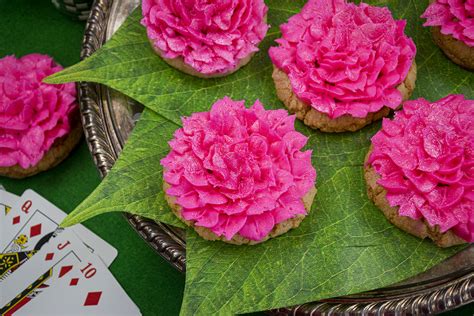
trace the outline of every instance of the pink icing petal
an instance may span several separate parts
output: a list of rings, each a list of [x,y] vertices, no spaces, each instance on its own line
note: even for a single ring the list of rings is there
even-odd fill
[[[247,219],[246,224],[240,229],[239,234],[242,236],[251,240],[255,240],[257,241],[262,239],[269,234],[269,233],[275,225],[275,222],[273,217],[270,213],[266,212],[258,215],[249,216]]]
[[[308,171],[309,170],[305,168],[311,161],[312,150],[307,150],[309,151],[304,152],[304,154],[300,155],[291,161],[291,170],[295,178],[304,178]]]
[[[0,165],[15,165],[19,159],[19,152],[15,151],[0,149]]]
[[[439,208],[448,208],[457,205],[459,201],[463,198],[464,192],[464,187],[459,185],[454,185],[450,186],[444,186],[438,187],[432,190],[425,195],[429,203]]]
[[[438,184],[438,183],[437,179],[426,175],[426,173],[417,169],[411,171],[409,170],[404,170],[404,174],[408,179],[419,191],[424,192],[431,192]]]
[[[277,202],[270,196],[262,196],[260,197],[256,197],[256,198],[252,205],[249,206],[246,212],[249,215],[256,215],[261,214],[265,212],[270,211],[276,208],[277,204]]]
[[[341,0],[309,0],[300,12],[289,19],[287,23],[280,26],[282,37],[276,40],[278,46],[270,48],[269,53],[272,62],[287,74],[290,80],[293,90],[300,99],[319,111],[325,113],[331,118],[336,118],[346,114],[356,117],[366,117],[368,113],[377,112],[385,105],[395,110],[400,104],[403,98],[396,88],[405,78],[413,62],[416,52],[416,48],[412,40],[404,34],[406,21],[395,21],[387,8],[373,7],[363,3],[358,5]]]
[[[411,199],[406,199],[402,205],[400,205],[399,210],[399,215],[402,216],[407,216],[413,218],[421,218],[421,214],[416,207],[416,206]]]
[[[308,139],[294,130],[294,116],[289,116],[285,110],[265,110],[259,100],[249,109],[245,108],[243,101],[234,101],[227,97],[215,102],[210,112],[196,113],[190,117],[183,119],[183,127],[174,133],[174,139],[169,142],[172,151],[160,161],[164,168],[164,180],[171,186],[167,190],[167,194],[177,197],[176,202],[181,208],[181,214],[184,219],[193,221],[195,225],[206,227],[216,234],[230,240],[237,234],[252,240],[261,240],[279,223],[300,214],[306,214],[302,199],[314,185],[317,173],[311,164],[311,151],[301,151]]]
[[[257,46],[263,39],[269,27],[264,20],[268,10],[263,0],[216,1],[210,4],[200,0],[142,0],[142,6],[143,18],[140,23],[146,27],[148,36],[155,47],[160,49],[166,58],[182,57],[186,63],[200,73],[209,74],[224,73],[234,69],[240,61],[251,53],[258,50]]]
[[[247,216],[237,215],[235,216],[229,216],[224,227],[224,235],[226,239],[230,240],[237,233],[243,228],[247,221]]]
[[[437,225],[444,232],[450,229],[459,236],[469,242],[474,242],[474,203],[474,118],[474,100],[465,100],[463,95],[451,95],[432,103],[422,99],[405,102],[402,111],[397,112],[393,120],[384,119],[382,129],[372,138],[373,150],[368,161],[380,176],[378,183],[387,190],[387,198],[391,206],[398,206],[400,215],[416,219],[424,218],[433,226]]]
[[[177,198],[176,203],[181,206],[185,209],[192,209],[197,208],[202,206],[199,199],[199,195],[194,191],[189,191],[189,192]]]
[[[285,207],[282,207],[278,208],[273,212],[275,221],[276,223],[280,223],[284,221],[294,217],[295,215],[295,213],[291,210]]]
[[[245,212],[249,204],[245,201],[241,200],[237,200],[233,203],[229,203],[224,205],[215,205],[214,208],[220,212],[229,215]]]
[[[388,177],[381,179],[377,182],[379,184],[385,188],[390,190],[390,192],[395,193],[403,193],[408,191],[408,188],[405,182],[397,175],[392,177]]]
[[[219,205],[224,204],[227,202],[227,198],[225,196],[218,192],[211,190],[207,188],[203,189],[195,188],[196,192],[197,192],[202,203],[207,204]]]
[[[197,220],[196,225],[203,227],[214,227],[219,221],[219,212],[216,211],[211,209],[205,209]]]
[[[474,240],[474,224],[472,223],[468,223],[470,224],[460,224],[454,227],[453,230],[456,234],[465,240]]]
[[[441,34],[449,35],[471,47],[474,47],[474,8],[471,1],[459,0],[452,0],[448,1],[442,0],[437,0],[430,4],[421,17],[427,19],[423,26],[437,26],[441,27]]]
[[[179,177],[179,173],[174,173],[178,175],[178,181],[177,185],[172,186],[167,189],[166,193],[171,196],[180,196],[194,190],[193,186],[186,180],[182,178]],[[167,181],[166,178],[165,181]]]
[[[186,220],[195,220],[199,219],[204,211],[202,208],[185,208],[181,210],[181,216]]]
[[[183,158],[184,170],[183,176],[192,184],[198,186],[206,186],[208,183],[207,177],[207,173],[203,170],[203,166],[197,157],[187,156],[185,160]]]
[[[45,77],[64,69],[55,63],[51,57],[39,54],[30,54],[17,59],[13,56],[6,56],[0,60],[0,140],[0,167],[9,167],[18,165],[25,169],[37,164],[51,147],[57,139],[67,134],[71,129],[69,115],[77,108],[75,84],[49,85],[42,82]],[[1,150],[8,146],[8,150]]]
[[[294,215],[302,214],[306,215],[308,213],[307,212],[302,201],[303,200],[298,199],[298,200],[294,199],[290,194],[284,194],[279,200],[279,201],[286,210],[286,212],[289,212]],[[280,217],[279,219],[277,215],[276,218],[276,222],[279,223]]]

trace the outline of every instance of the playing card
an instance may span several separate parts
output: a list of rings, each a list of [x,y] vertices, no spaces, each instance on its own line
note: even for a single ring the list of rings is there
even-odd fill
[[[139,310],[98,257],[90,253],[80,240],[69,230],[58,229],[53,235],[49,242],[32,258],[18,269],[16,273],[0,284],[0,315],[7,315],[140,315]]]
[[[11,254],[7,256],[0,255],[0,283],[9,271],[13,271],[23,262],[27,259],[27,254],[22,252],[17,254]],[[16,195],[5,191],[2,186],[0,189],[0,224],[5,221],[12,208],[13,205],[16,204],[19,197]],[[0,234],[0,244],[1,240],[2,234]]]
[[[12,193],[10,193],[2,189],[0,189],[0,223],[5,222],[6,218],[10,212],[13,205],[18,201],[19,197],[16,195]],[[0,237],[1,239],[1,234]]]
[[[22,252],[10,253],[0,254],[0,283],[4,281],[8,277],[35,253],[35,251],[20,251]]]
[[[0,224],[1,229],[0,234],[0,253],[35,252],[39,250],[47,241],[53,232],[67,215],[51,203],[32,190],[26,190],[8,213]],[[77,225],[71,228],[90,250],[99,256],[108,267],[111,264],[117,255],[117,250],[82,225]]]

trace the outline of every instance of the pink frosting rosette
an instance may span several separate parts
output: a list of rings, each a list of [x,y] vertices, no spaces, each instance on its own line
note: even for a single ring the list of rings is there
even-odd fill
[[[399,206],[399,215],[417,220],[424,218],[431,227],[439,226],[441,233],[451,229],[458,236],[469,242],[474,242],[474,100],[467,100],[461,95],[451,95],[431,104],[424,98],[405,102],[402,111],[397,112],[393,120],[384,119],[381,130],[372,138],[373,150],[368,161],[380,176],[378,182],[387,192],[386,197],[391,207]]]
[[[437,0],[430,4],[421,17],[428,20],[422,25],[427,26],[439,26],[442,34],[449,35],[471,47],[474,47],[474,0]]]
[[[316,172],[311,163],[311,150],[301,151],[308,139],[294,129],[295,116],[289,116],[285,110],[265,110],[259,100],[249,109],[244,108],[244,101],[234,101],[227,97],[214,103],[210,112],[194,113],[190,118],[183,118],[183,128],[178,129],[169,143],[172,151],[160,162],[164,167],[164,179],[170,186],[166,193],[177,198],[176,202],[181,208],[181,216],[195,225],[209,228],[212,232],[229,240],[236,234],[252,240],[260,241],[278,224],[299,214],[307,214],[302,199],[313,187],[316,179]]]
[[[281,25],[282,38],[276,40],[279,46],[270,48],[269,54],[274,64],[288,75],[293,90],[300,100],[310,105],[316,110],[325,114],[334,119],[346,114],[359,118],[367,117],[368,113],[380,111],[384,106],[394,109],[402,103],[402,95],[396,88],[406,77],[416,54],[416,48],[413,41],[404,34],[406,20],[394,20],[388,8],[375,7],[362,3],[358,5],[341,0],[309,0],[300,12],[289,19],[287,23]]]
[[[42,83],[42,79],[63,69],[60,65],[56,64],[50,56],[36,54],[31,54],[18,59],[13,56],[8,56],[0,59],[0,167],[9,167],[18,165],[25,169],[36,165],[57,139],[67,134],[71,130],[69,114],[77,108],[76,97],[76,92],[74,84],[50,85]]]
[[[193,0],[142,0],[143,18],[141,22],[147,29],[147,34],[153,45],[161,51],[163,57],[171,59],[178,57],[183,57],[185,63],[200,73],[207,74],[225,73],[234,69],[240,61],[254,52],[258,51],[257,45],[262,41],[268,29],[265,19],[268,9],[262,0],[235,0],[215,1]]]

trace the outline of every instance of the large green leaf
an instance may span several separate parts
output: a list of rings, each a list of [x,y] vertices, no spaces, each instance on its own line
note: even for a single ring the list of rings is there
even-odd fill
[[[125,148],[113,168],[92,194],[67,216],[61,225],[65,227],[84,221],[96,215],[115,211],[119,212],[126,211],[179,227],[184,227],[183,223],[168,209],[162,189],[162,168],[159,161],[168,151],[166,140],[171,138],[174,131],[178,126],[149,110],[145,111],[129,139]]]
[[[242,313],[302,303],[313,300],[358,292],[388,285],[424,271],[456,252],[460,248],[440,249],[427,241],[423,241],[402,232],[390,224],[366,196],[362,165],[371,137],[379,127],[380,122],[355,133],[325,134],[313,131],[298,122],[297,129],[310,137],[307,147],[313,149],[313,163],[318,172],[318,193],[310,214],[300,227],[285,235],[256,246],[235,246],[203,240],[190,230],[187,235],[187,267],[185,296],[182,308],[182,315],[222,313]],[[229,95],[236,99],[246,99],[248,105],[258,98],[269,108],[282,108],[281,102],[276,98],[271,76],[272,66],[267,54],[268,48],[279,34],[277,26],[300,9],[304,1],[268,0],[271,28],[258,53],[247,66],[227,78],[204,80],[185,75],[171,68],[155,55],[149,45],[144,29],[139,25],[140,11],[135,12],[111,40],[92,57],[49,78],[47,82],[91,81],[105,84],[139,101],[149,108],[139,122],[114,168],[94,193],[73,212],[64,224],[70,225],[101,213],[124,210],[175,225],[181,225],[173,216],[163,199],[160,160],[169,149],[165,141],[180,124],[180,116],[207,110],[216,99]],[[419,17],[427,4],[427,0],[371,1],[378,5],[388,5],[396,17],[408,19],[407,31],[417,45],[418,80],[415,96],[434,100],[451,93],[464,93],[469,99],[474,97],[474,80],[473,75],[450,62],[432,42],[428,30],[422,27]]]

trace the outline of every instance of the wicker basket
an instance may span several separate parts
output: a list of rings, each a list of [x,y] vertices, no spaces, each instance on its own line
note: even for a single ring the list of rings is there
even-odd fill
[[[84,21],[88,18],[93,1],[94,0],[51,0],[53,4],[59,11],[68,16],[74,19]]]

